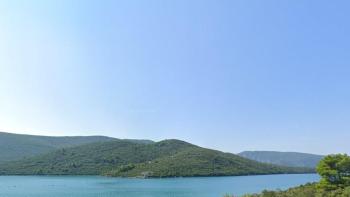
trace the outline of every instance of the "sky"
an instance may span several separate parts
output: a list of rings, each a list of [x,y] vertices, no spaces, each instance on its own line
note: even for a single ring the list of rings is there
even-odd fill
[[[72,0],[32,1],[0,0],[0,131],[41,135],[105,135],[114,137],[159,140],[176,138],[202,146],[235,153],[246,150],[296,151],[321,154],[338,153],[350,153],[350,48],[349,1],[336,1],[314,0],[306,1],[284,0],[222,0],[218,1],[192,0],[152,0],[102,1]]]

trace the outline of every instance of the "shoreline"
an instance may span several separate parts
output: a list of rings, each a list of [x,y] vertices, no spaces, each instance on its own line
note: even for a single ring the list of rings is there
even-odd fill
[[[114,179],[112,178],[119,179],[133,179],[137,180],[158,179],[177,179],[196,178],[215,178],[234,177],[251,177],[260,176],[289,175],[306,175],[313,174],[317,175],[317,173],[276,173],[272,174],[259,174],[241,175],[237,175],[217,176],[191,176],[163,177],[150,177],[146,178],[136,177],[117,177],[98,175],[64,175],[60,174],[54,175],[55,174],[47,175],[0,175],[0,177],[94,177],[109,178]]]

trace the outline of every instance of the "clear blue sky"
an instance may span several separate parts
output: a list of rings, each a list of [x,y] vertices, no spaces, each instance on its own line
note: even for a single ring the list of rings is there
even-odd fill
[[[178,138],[203,146],[231,152],[239,152],[245,150],[272,150],[320,153],[350,152],[350,24],[349,1],[324,1],[320,0],[300,1],[221,0],[203,1],[188,0],[164,1],[143,0],[107,1],[65,0],[49,1],[10,1],[0,1],[0,130],[10,132],[50,135],[106,135],[121,138],[143,138],[157,140],[168,138]]]

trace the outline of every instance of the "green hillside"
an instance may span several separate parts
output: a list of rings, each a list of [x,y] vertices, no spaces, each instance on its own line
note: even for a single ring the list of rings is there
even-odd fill
[[[0,165],[0,174],[7,175],[30,175],[34,174],[53,175],[95,175],[126,176],[130,177],[146,175],[152,177],[185,176],[241,175],[250,174],[292,173],[310,172],[313,171],[309,169],[280,167],[267,164],[263,164],[240,157],[236,155],[202,148],[179,140],[166,140],[155,143],[136,143],[132,141],[122,140],[114,140],[112,141],[87,144],[76,147],[62,149],[51,153]]]
[[[285,166],[298,167],[302,167],[315,168],[318,163],[324,156],[311,154],[304,153],[290,152],[286,152],[266,151],[247,151],[237,154],[239,155],[246,158],[260,162],[273,164]]]
[[[54,152],[18,161],[10,162],[0,165],[0,174],[49,174],[72,175],[97,175],[108,171],[118,167],[119,166],[131,163],[140,163],[173,153],[191,145],[184,142],[165,141],[157,143],[135,143],[134,141],[124,140],[115,140],[107,142],[100,142],[83,145],[75,147],[62,149]]]
[[[195,176],[215,176],[242,175],[265,174],[288,173],[295,173],[310,172],[310,170],[299,168],[291,168],[259,163],[254,161],[249,160],[233,154],[193,146],[185,149],[174,154],[163,157],[150,161],[145,162],[140,164],[123,166],[108,173],[108,175],[113,176],[138,177],[172,177]]]
[[[309,183],[296,187],[288,189],[284,191],[268,191],[266,190],[259,194],[247,194],[242,197],[350,197],[350,157],[345,154],[335,154],[326,156],[320,161],[316,168],[318,174],[320,175],[321,179],[318,183]],[[227,195],[224,197],[232,197]]]
[[[66,148],[94,142],[102,142],[114,140],[114,138],[107,137],[101,136],[87,136],[65,137],[55,137],[41,136],[29,135],[15,134],[0,132],[0,163],[4,162],[9,161],[17,160],[34,156],[46,153],[63,148]],[[150,141],[146,140],[144,141],[138,141],[144,143],[149,143]]]

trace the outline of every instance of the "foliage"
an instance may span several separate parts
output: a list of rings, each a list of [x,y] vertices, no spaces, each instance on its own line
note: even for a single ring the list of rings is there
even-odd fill
[[[137,143],[126,140],[112,140],[114,141],[92,143],[74,147],[62,149],[46,154],[30,158],[12,162],[8,162],[0,165],[0,174],[7,174],[30,175],[36,174],[55,175],[98,175],[128,164],[144,162],[176,151],[189,145],[186,143],[169,144],[165,146],[166,142],[154,144]]]
[[[315,182],[312,184],[308,184],[293,188],[289,189],[285,191],[264,191],[260,194],[249,194],[242,196],[245,197],[349,197],[350,195],[350,187],[342,188],[338,188],[334,190],[320,190]]]
[[[323,158],[319,163],[317,167],[317,171],[321,177],[321,181],[318,183],[311,183],[297,187],[289,189],[285,191],[264,191],[259,194],[248,194],[243,197],[350,197],[350,157],[344,154],[337,154],[335,155],[329,155]]]
[[[120,170],[110,172],[109,175],[113,176],[136,177],[144,177],[143,172],[149,172],[147,177],[172,177],[195,176],[217,176],[240,175],[263,174],[273,174],[289,172],[292,173],[301,173],[308,169],[300,168],[294,168],[282,167],[268,164],[264,164],[245,159],[236,155],[194,146],[192,146],[176,153],[155,159],[155,160],[139,163],[129,170],[121,172]]]
[[[30,157],[46,153],[57,150],[63,148],[71,147],[89,143],[96,142],[110,141],[115,139],[111,138],[102,136],[93,136],[71,137],[54,137],[42,136],[26,135],[6,133],[0,132],[0,163],[3,162],[12,161]]]
[[[337,154],[335,155],[331,155],[327,156],[322,160],[320,162],[317,167],[317,171],[320,175],[322,178],[319,184],[317,185],[322,189],[331,190],[348,186],[350,186],[350,157],[345,154]]]
[[[310,169],[282,167],[268,164],[263,164],[240,157],[236,155],[202,148],[179,140],[166,140],[155,143],[136,143],[132,141],[118,140],[113,141],[92,143],[70,148],[65,148],[51,153],[30,158],[18,161],[5,163],[0,166],[0,174],[13,175],[31,175],[35,174],[46,175],[100,175],[138,177],[159,177],[182,176],[214,176],[237,175],[284,173],[294,173],[313,172]]]

